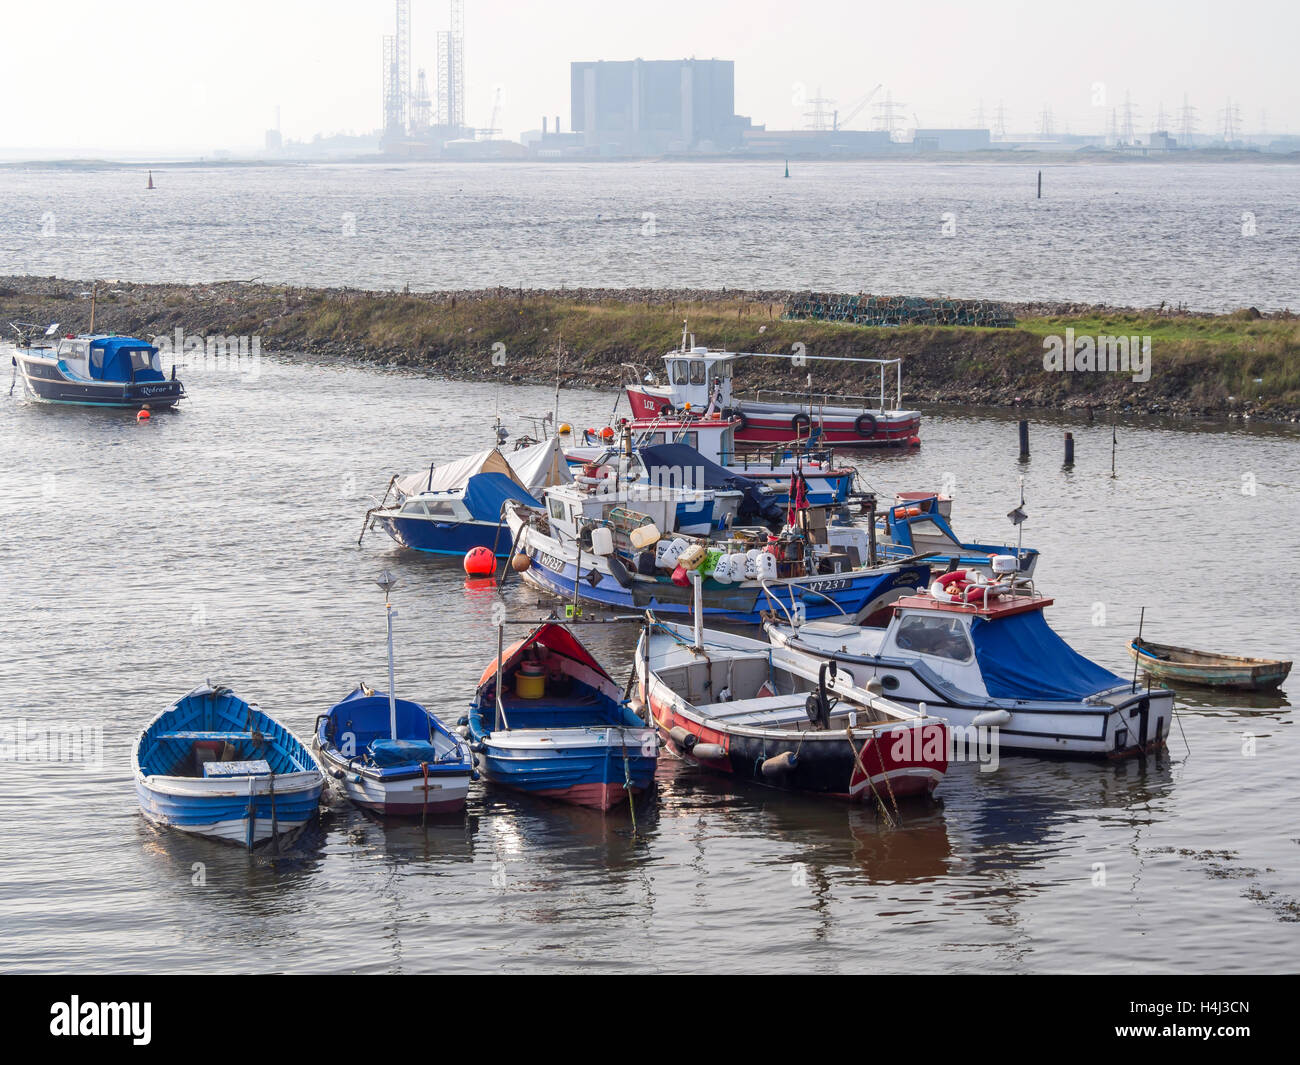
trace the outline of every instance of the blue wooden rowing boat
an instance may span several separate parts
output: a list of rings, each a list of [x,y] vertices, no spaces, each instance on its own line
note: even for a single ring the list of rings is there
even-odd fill
[[[242,844],[251,849],[257,843],[290,835],[316,816],[325,777],[306,746],[287,728],[225,687],[205,685],[192,690],[153,719],[138,736],[133,752],[133,776],[142,813],[151,822],[197,835]]]
[[[605,810],[652,786],[659,749],[655,731],[628,706],[618,685],[565,625],[547,622],[508,648],[498,647],[498,656],[484,669],[470,712],[463,722],[481,774],[489,781],[532,794]]]

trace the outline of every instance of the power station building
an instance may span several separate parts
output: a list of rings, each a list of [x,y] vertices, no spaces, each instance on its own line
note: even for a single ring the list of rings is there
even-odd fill
[[[725,152],[740,147],[750,119],[734,114],[734,61],[717,59],[649,61],[639,59],[628,61],[595,61],[571,63],[571,130],[582,134],[585,149],[604,155],[656,155],[679,152]]]

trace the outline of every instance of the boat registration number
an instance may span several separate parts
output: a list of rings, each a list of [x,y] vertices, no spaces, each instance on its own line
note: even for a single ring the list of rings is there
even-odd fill
[[[537,562],[542,566],[547,569],[557,573],[563,573],[565,567],[562,560],[554,556],[544,552],[538,552],[534,557]]]
[[[802,585],[803,588],[815,590],[821,592],[840,590],[846,590],[851,587],[851,578],[831,578],[812,582]]]

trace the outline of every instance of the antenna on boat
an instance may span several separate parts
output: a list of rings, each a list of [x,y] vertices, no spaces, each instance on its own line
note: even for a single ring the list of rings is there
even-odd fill
[[[390,739],[397,740],[397,731],[394,685],[394,664],[392,620],[394,613],[390,599],[390,592],[397,582],[397,577],[388,570],[384,570],[376,582],[384,591],[387,625],[388,672],[389,677],[388,694],[390,714]]]
[[[687,351],[687,339],[688,319],[683,319],[683,328],[681,350],[683,353]]]
[[[97,287],[97,282],[92,284],[91,300],[90,323],[88,333],[94,335],[94,327],[96,307]]]
[[[1017,528],[1018,540],[1016,556],[1019,563],[1023,548],[1023,524],[1027,519],[1027,514],[1024,509],[1025,502],[1024,491],[1024,476],[1019,476],[1020,501],[1016,508],[1008,513],[1008,517]]]

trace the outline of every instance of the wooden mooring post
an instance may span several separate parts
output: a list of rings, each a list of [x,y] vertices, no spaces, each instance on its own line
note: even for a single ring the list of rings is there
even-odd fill
[[[1030,458],[1029,435],[1029,424],[1027,420],[1020,420],[1018,428],[1019,434],[1019,457],[1021,461],[1026,461]]]

